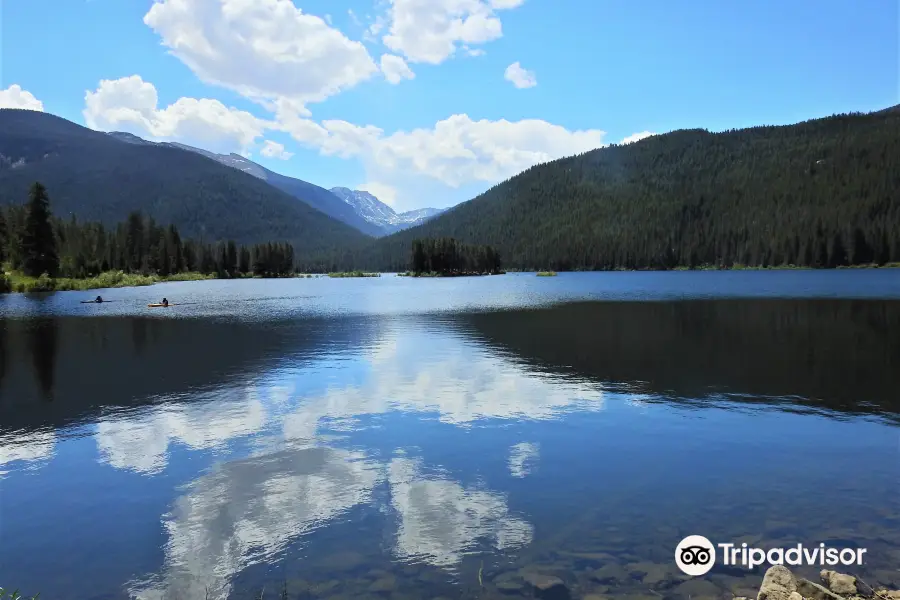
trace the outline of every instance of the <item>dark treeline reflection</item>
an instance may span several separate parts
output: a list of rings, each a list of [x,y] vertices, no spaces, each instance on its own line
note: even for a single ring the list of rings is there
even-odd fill
[[[725,300],[711,301],[580,303],[534,310],[462,315],[453,318],[483,341],[509,352],[534,366],[615,384],[627,384],[640,390],[672,397],[699,398],[718,393],[773,397],[795,397],[788,400],[848,412],[900,412],[900,301],[804,300]]]
[[[54,396],[54,381],[56,366],[57,345],[58,337],[58,321],[53,318],[41,318],[30,322],[29,337],[33,367],[42,396],[46,401],[52,401]]]
[[[180,395],[190,400],[190,392],[212,389],[228,382],[255,378],[267,367],[277,363],[294,364],[332,350],[358,347],[376,334],[380,322],[372,319],[312,319],[258,323],[184,319],[59,317],[28,320],[5,319],[0,328],[0,349],[5,348],[6,357],[0,379],[0,428],[9,429],[66,426],[96,417],[101,409],[139,406],[166,396],[169,401]]]

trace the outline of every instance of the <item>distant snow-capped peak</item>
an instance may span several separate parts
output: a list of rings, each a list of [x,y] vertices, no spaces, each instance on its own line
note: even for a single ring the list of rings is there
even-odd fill
[[[351,189],[344,187],[335,187],[330,190],[333,194],[354,208],[358,215],[364,219],[385,229],[387,233],[390,233],[418,225],[441,213],[445,209],[426,208],[409,211],[401,213],[397,213],[389,206],[370,193],[365,191]]]

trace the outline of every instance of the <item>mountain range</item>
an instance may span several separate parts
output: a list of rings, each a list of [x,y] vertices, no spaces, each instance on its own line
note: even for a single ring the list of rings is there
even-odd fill
[[[311,255],[338,247],[352,246],[371,238],[356,229],[312,207],[312,200],[298,201],[297,197],[255,176],[178,146],[150,143],[130,135],[110,135],[86,128],[51,114],[25,110],[1,109],[0,114],[0,203],[25,203],[31,183],[39,180],[48,188],[52,209],[57,216],[99,221],[111,225],[125,220],[132,211],[140,211],[159,222],[176,224],[184,236],[205,240],[232,239],[240,243],[285,241],[293,244],[298,255]]]
[[[219,154],[184,144],[172,142],[160,142],[162,144],[197,153],[223,164],[250,174],[303,201],[331,217],[351,226],[370,236],[378,237],[421,224],[446,209],[425,208],[398,214],[389,206],[368,192],[351,190],[344,187],[336,187],[329,190],[302,180],[278,174],[238,154]],[[130,133],[122,132],[112,132],[108,134],[121,140],[138,144],[155,144]]]
[[[877,112],[837,115],[784,126],[763,126],[714,133],[703,129],[679,130],[624,145],[615,145],[537,165],[419,226],[369,242],[351,252],[341,251],[336,267],[390,271],[407,269],[413,239],[451,237],[462,242],[494,245],[507,267],[525,269],[664,269],[705,265],[735,266],[794,265],[832,267],[853,264],[900,262],[900,111],[895,107]]]
[[[162,223],[175,223],[186,236],[243,242],[290,241],[302,266],[330,269],[406,270],[413,239],[451,237],[468,244],[489,244],[499,251],[506,267],[524,269],[668,269],[677,267],[793,265],[835,267],[854,264],[900,262],[900,111],[895,107],[877,112],[838,115],[785,126],[763,126],[715,133],[700,129],[679,130],[624,145],[614,145],[532,167],[451,210],[398,213],[367,192],[338,188],[329,190],[272,172],[239,155],[219,155],[179,144],[148,142],[129,134],[96,132],[49,114],[17,110],[0,110],[0,203],[23,202],[29,185],[37,179],[47,185],[56,215],[111,222],[123,221],[130,211],[140,210]]]
[[[447,209],[426,208],[397,213],[389,206],[370,193],[365,191],[351,190],[344,187],[336,187],[329,190],[336,196],[354,209],[355,213],[370,223],[382,229],[385,234],[389,234],[421,224],[442,213]]]

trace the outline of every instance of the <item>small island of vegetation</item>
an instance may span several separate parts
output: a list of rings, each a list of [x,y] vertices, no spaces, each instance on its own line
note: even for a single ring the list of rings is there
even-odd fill
[[[404,275],[414,277],[436,277],[489,275],[502,273],[500,256],[493,247],[485,245],[472,245],[460,243],[455,238],[446,238],[413,239],[410,260],[410,270]]]
[[[357,271],[341,272],[334,272],[328,273],[328,276],[332,278],[349,278],[372,277],[380,277],[381,273],[363,272],[365,271],[355,270]]]
[[[536,275],[540,277],[552,277],[557,276],[557,272],[553,271],[538,271]]]

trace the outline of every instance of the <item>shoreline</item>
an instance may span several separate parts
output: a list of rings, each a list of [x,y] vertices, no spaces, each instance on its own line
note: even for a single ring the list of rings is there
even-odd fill
[[[0,274],[0,278],[5,277],[9,289],[4,289],[3,279],[0,279],[0,295],[8,294],[44,293],[70,291],[86,291],[100,289],[114,289],[151,286],[161,283],[239,279],[297,279],[326,277],[331,278],[376,278],[393,272],[361,271],[323,273],[298,273],[288,276],[269,277],[259,276],[247,276],[231,278],[220,278],[213,274],[190,272],[166,276],[133,274],[120,271],[108,271],[94,277],[82,279],[74,278],[33,278],[14,271]],[[424,278],[480,277],[507,274],[534,273],[540,276],[553,276],[563,273],[652,273],[706,271],[823,271],[900,269],[900,263],[888,263],[884,265],[869,264],[836,267],[832,268],[802,267],[789,265],[762,267],[718,267],[708,266],[691,269],[686,267],[676,267],[672,269],[619,269],[550,271],[509,269],[496,273],[470,273],[450,274],[397,272],[397,277]]]
[[[228,278],[221,278],[213,274],[206,274],[194,272],[187,272],[166,276],[133,274],[120,271],[108,271],[97,276],[83,279],[62,277],[58,278],[30,277],[17,272],[0,273],[0,277],[5,277],[10,289],[4,289],[0,279],[0,295],[9,294],[47,293],[73,291],[87,291],[101,289],[113,289],[146,287],[163,283],[217,280],[262,279],[311,278],[324,277],[324,274],[309,274],[299,273],[287,277],[283,276],[277,277],[247,276]]]

